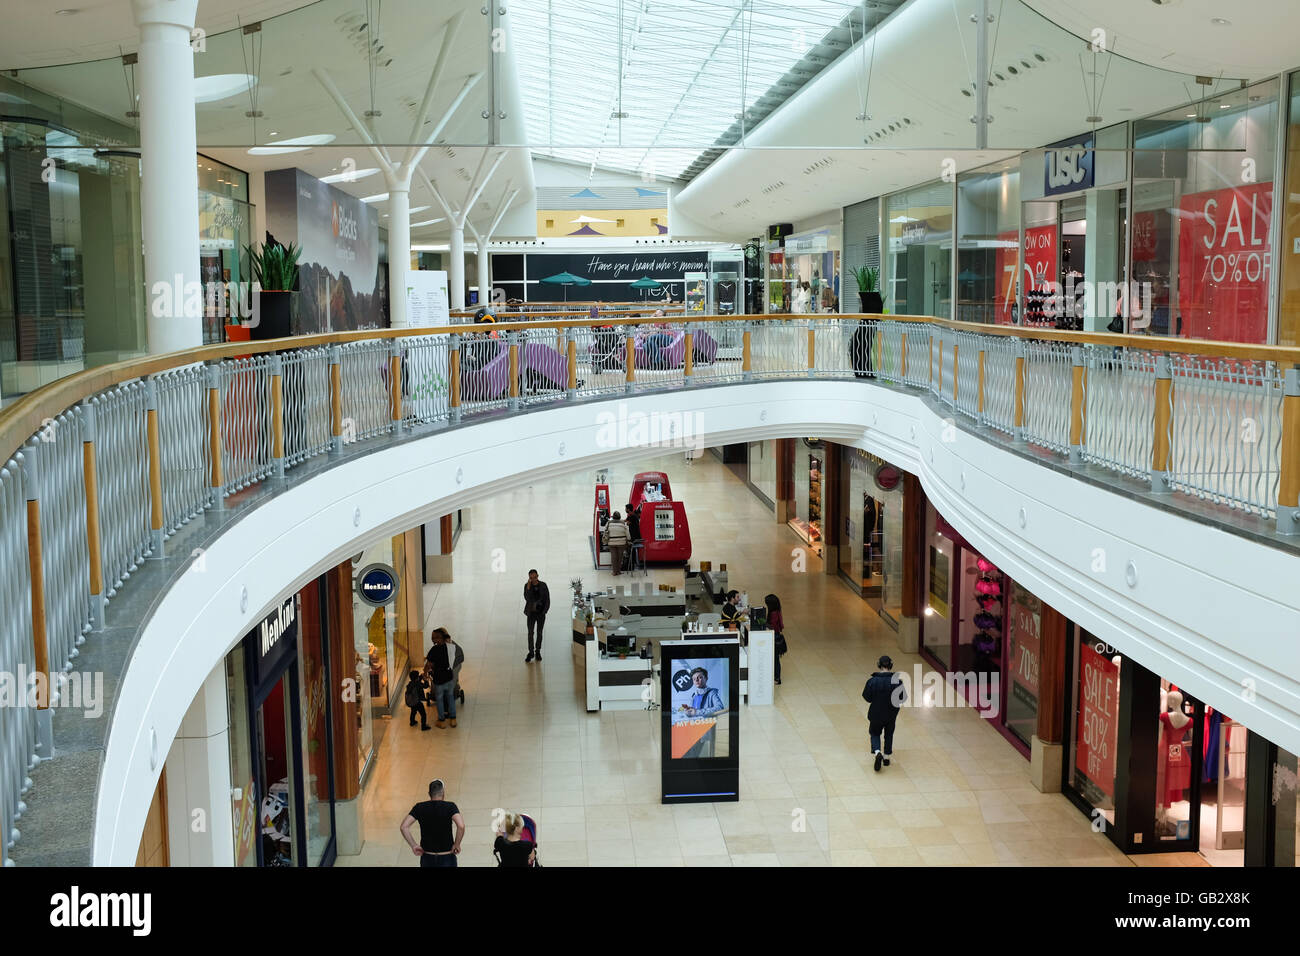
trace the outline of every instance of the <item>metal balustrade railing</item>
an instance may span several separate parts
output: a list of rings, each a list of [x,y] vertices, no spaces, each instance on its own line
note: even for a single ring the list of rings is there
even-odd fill
[[[330,357],[328,348],[316,347],[292,351],[279,356],[282,382],[283,424],[283,457],[286,469],[329,451],[331,436],[330,409]]]
[[[111,598],[122,583],[138,566],[150,549],[150,511],[148,478],[147,389],[144,381],[136,380],[113,387],[87,401],[87,437],[94,442],[105,598]]]
[[[1084,415],[1085,433],[1081,453],[1084,460],[1132,477],[1147,478],[1151,470],[1155,403],[1156,359],[1153,353],[1143,350],[1085,346],[1086,377]]]
[[[0,566],[5,570],[0,576],[0,668],[12,675],[20,693],[26,694],[26,676],[36,671],[35,648],[33,639],[29,553],[26,527],[28,506],[22,480],[25,452],[20,452],[0,467]],[[13,706],[7,709],[0,724],[0,866],[8,860],[9,851],[19,836],[18,821],[24,808],[23,797],[32,783],[28,773],[42,755],[37,750],[37,710],[30,706]]]
[[[1274,517],[1281,532],[1300,531],[1300,350],[1226,345],[1201,350],[1180,341],[967,326],[921,317],[668,317],[660,324],[638,320],[557,321],[328,335],[303,340],[218,346],[152,362],[144,376],[120,369],[107,387],[64,388],[48,403],[37,393],[19,434],[11,408],[0,417],[0,570],[0,673],[69,670],[88,634],[102,626],[104,609],[144,558],[163,555],[168,539],[196,515],[265,480],[292,480],[293,468],[352,442],[380,438],[411,427],[553,403],[655,390],[776,379],[873,380],[928,391],[956,415],[1066,457],[1250,514]],[[0,718],[0,856],[6,856],[17,831],[28,773],[51,727],[49,695],[36,706],[12,709]],[[92,371],[63,381],[103,383]]]
[[[1032,341],[1025,342],[1024,424],[1023,436],[1026,441],[1060,453],[1069,453],[1070,445],[1072,370],[1072,346],[1067,343]]]
[[[1278,499],[1283,420],[1283,377],[1275,363],[1244,361],[1182,354],[1171,359],[1172,407],[1168,416],[1168,439],[1170,448],[1169,485],[1176,490],[1263,516],[1275,516]]]

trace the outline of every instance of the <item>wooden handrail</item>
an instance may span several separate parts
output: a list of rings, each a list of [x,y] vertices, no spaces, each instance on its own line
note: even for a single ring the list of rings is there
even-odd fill
[[[222,343],[179,352],[144,357],[92,368],[61,378],[26,395],[0,411],[0,463],[8,459],[50,419],[88,397],[113,386],[175,368],[205,362],[279,351],[374,340],[481,331],[482,327],[460,324],[447,326],[335,332],[274,340]],[[937,325],[941,327],[1028,340],[1065,342],[1252,361],[1271,361],[1285,366],[1300,365],[1300,347],[1261,345],[1143,335],[1073,332],[1017,326],[985,325],[926,316],[816,313],[805,315],[744,316],[744,321],[782,324],[809,318],[868,319]],[[567,329],[644,324],[650,317],[559,320],[548,314],[530,320],[492,324],[493,330]],[[694,324],[742,319],[735,315],[693,316],[688,320]],[[685,318],[665,315],[659,319],[675,325]]]

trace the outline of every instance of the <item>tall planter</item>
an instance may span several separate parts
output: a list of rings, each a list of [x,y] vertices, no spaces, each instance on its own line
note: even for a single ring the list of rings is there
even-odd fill
[[[883,313],[883,299],[879,291],[859,292],[860,306],[859,312],[867,314],[879,314]]]
[[[259,322],[252,330],[253,339],[259,341],[289,337],[292,333],[292,296],[296,293],[285,291],[268,291],[264,290],[259,293]]]

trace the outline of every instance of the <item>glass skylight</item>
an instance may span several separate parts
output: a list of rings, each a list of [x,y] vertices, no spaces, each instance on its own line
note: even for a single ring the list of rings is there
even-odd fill
[[[519,72],[530,148],[536,153],[576,162],[675,179],[708,148],[851,12],[860,27],[863,3],[843,0],[614,0],[596,5],[587,0],[512,0],[507,18]],[[897,7],[896,0],[879,6]]]

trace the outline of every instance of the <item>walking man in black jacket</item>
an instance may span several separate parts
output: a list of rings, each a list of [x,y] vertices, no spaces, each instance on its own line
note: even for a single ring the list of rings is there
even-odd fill
[[[882,765],[889,766],[896,720],[902,705],[907,699],[906,690],[899,675],[892,672],[892,659],[887,655],[882,655],[877,662],[878,669],[866,682],[862,696],[869,705],[868,710],[869,732],[874,761],[874,770],[880,772]],[[883,732],[883,752],[881,737]]]
[[[528,579],[524,586],[523,591],[528,632],[528,654],[524,662],[541,661],[542,633],[546,614],[550,605],[549,591],[546,583],[540,580],[536,568],[528,572]],[[534,626],[536,630],[536,641],[534,645]]]

